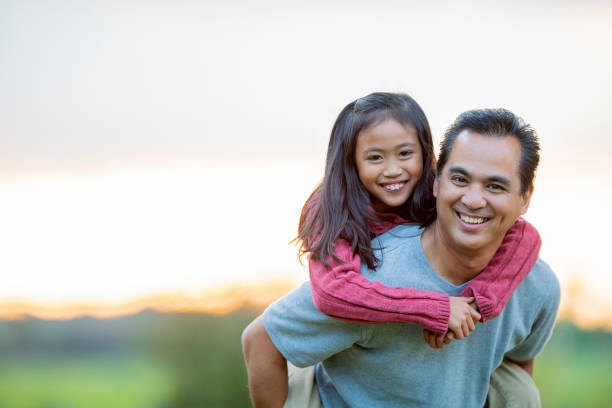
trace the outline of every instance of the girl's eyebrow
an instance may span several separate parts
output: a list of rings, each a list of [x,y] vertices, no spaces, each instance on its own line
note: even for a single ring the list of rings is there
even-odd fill
[[[406,147],[415,147],[418,145],[409,141],[398,144],[393,148],[396,149]],[[383,149],[377,146],[371,146],[364,150],[363,153],[375,152],[379,152],[383,151]]]
[[[381,148],[376,146],[372,146],[370,147],[369,147],[363,151],[364,154],[372,152],[381,152],[384,150]]]
[[[402,143],[401,143],[396,146],[396,148],[407,147],[416,147],[417,145],[418,144],[411,142],[407,141]]]

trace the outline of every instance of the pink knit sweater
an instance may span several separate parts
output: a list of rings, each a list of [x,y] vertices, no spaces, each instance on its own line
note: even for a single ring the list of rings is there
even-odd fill
[[[332,317],[364,323],[381,323],[385,322],[414,323],[437,333],[445,333],[448,329],[450,310],[449,296],[437,292],[398,287],[388,287],[376,282],[369,281],[360,272],[361,265],[359,255],[353,253],[348,243],[340,238],[335,244],[335,251],[342,263],[332,261],[329,269],[318,261],[309,260],[309,265],[312,293],[315,305],[323,313]],[[459,296],[475,297],[483,322],[498,316],[513,292],[523,280],[536,262],[541,244],[540,236],[535,228],[520,217],[506,234],[500,247],[486,268],[463,289]],[[371,233],[380,234],[406,221],[394,214],[377,214],[383,221],[370,224]]]

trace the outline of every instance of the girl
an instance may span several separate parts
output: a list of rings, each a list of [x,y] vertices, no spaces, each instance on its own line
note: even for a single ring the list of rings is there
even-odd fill
[[[432,222],[436,216],[432,187],[435,175],[435,162],[430,128],[421,107],[409,95],[388,93],[373,93],[349,104],[342,110],[333,127],[328,148],[324,179],[309,197],[302,210],[298,231],[299,253],[308,255],[313,300],[320,311],[332,317],[367,323],[415,323],[426,329],[426,339],[432,347],[441,347],[444,333],[449,332],[444,341],[467,336],[478,320],[486,321],[499,315],[512,293],[525,277],[536,261],[541,243],[538,232],[521,217],[507,233],[501,246],[487,267],[464,288],[459,297],[423,290],[389,287],[368,280],[360,274],[361,262],[374,270],[378,263],[371,244],[371,239],[401,223],[412,222],[425,226]],[[480,313],[468,305],[474,301]],[[428,330],[439,335],[430,337]]]

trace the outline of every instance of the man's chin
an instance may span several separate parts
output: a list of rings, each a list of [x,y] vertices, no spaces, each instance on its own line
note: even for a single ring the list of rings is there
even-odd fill
[[[469,251],[477,251],[481,250],[491,244],[491,242],[481,231],[477,232],[469,231],[461,231],[455,234],[455,246],[458,248]]]

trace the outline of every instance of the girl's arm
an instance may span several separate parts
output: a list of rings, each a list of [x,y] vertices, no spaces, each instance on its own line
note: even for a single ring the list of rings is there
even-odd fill
[[[313,299],[316,306],[320,311],[332,317],[367,323],[395,322],[400,323],[415,323],[425,328],[442,334],[447,331],[450,312],[449,296],[437,292],[398,287],[388,287],[376,282],[371,282],[361,274],[361,265],[359,255],[353,253],[348,243],[340,238],[335,245],[335,253],[344,263],[338,263],[331,260],[331,268],[327,268],[320,262],[309,260],[309,267]]]
[[[330,316],[365,323],[381,323],[385,322],[414,323],[437,333],[447,332],[451,313],[450,304],[448,295],[430,291],[388,287],[376,282],[371,282],[361,274],[360,256],[354,254],[346,241],[337,240],[335,250],[336,254],[344,263],[331,262],[332,268],[327,268],[319,262],[310,261],[309,265],[312,291],[314,303],[320,311]],[[481,311],[483,321],[496,317],[501,311],[512,293],[522,281],[534,264],[537,258],[541,242],[536,229],[520,217],[507,233],[500,247],[487,267],[467,285],[460,295],[474,297]]]
[[[515,223],[507,232],[500,247],[485,269],[462,290],[459,296],[469,296],[474,297],[484,322],[498,316],[505,306],[509,298],[531,270],[537,260],[541,244],[541,239],[536,229],[520,216]]]

